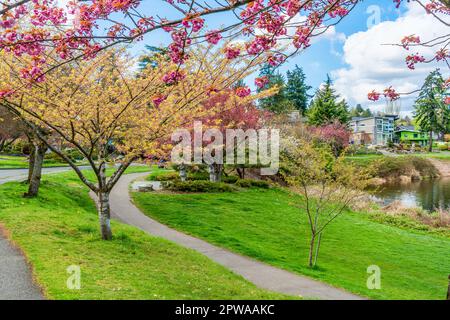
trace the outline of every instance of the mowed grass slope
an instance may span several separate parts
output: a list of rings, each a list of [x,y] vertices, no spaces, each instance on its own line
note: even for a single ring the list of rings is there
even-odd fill
[[[9,232],[11,237],[25,253],[33,268],[35,277],[50,299],[278,299],[284,296],[258,289],[247,281],[197,253],[158,238],[152,237],[132,227],[116,222],[112,223],[114,241],[100,241],[96,211],[93,203],[89,197],[86,188],[81,185],[73,173],[45,176],[38,199],[24,199],[21,195],[26,191],[26,186],[20,183],[10,183],[0,186],[0,222]],[[68,278],[67,267],[72,265],[81,266],[81,290],[69,290],[65,284]],[[142,168],[130,168],[135,172]]]
[[[357,165],[362,166],[367,166],[379,160],[386,159],[392,159],[392,156],[387,156],[380,154],[368,154],[364,155],[350,155],[345,158]],[[423,158],[430,158],[439,160],[447,162],[450,162],[450,151],[440,151],[442,152],[422,153],[417,153],[404,155],[400,154],[395,157],[408,157],[413,156]]]
[[[138,206],[150,216],[170,226],[201,238],[218,245],[285,269],[315,278],[364,296],[377,299],[445,299],[450,269],[450,242],[449,238],[401,229],[372,221],[367,215],[360,213],[347,213],[340,217],[327,228],[323,236],[319,260],[319,268],[314,270],[307,267],[308,243],[309,235],[306,215],[290,204],[298,197],[280,189],[251,189],[246,191],[216,194],[182,194],[134,193],[134,199]],[[372,265],[378,265],[381,270],[381,290],[369,290],[366,285],[368,276],[367,268]]]
[[[19,156],[13,156],[1,155],[0,153],[0,169],[23,169],[28,168],[29,164],[27,157]],[[45,159],[43,165],[43,167],[66,167],[69,166],[65,163],[52,159]],[[83,165],[88,163],[83,162],[79,162],[79,165]]]

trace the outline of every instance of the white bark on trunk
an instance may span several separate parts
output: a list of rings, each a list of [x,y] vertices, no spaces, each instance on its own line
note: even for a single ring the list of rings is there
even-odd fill
[[[209,164],[210,181],[213,182],[219,182],[221,181],[222,165],[220,164],[211,164],[210,166]]]
[[[185,182],[187,177],[186,166],[183,164],[181,164],[179,167],[179,173],[181,181]]]

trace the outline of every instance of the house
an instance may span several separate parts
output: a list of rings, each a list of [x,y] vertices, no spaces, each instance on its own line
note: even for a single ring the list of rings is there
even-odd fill
[[[420,146],[424,146],[428,145],[429,140],[429,136],[428,133],[416,130],[415,130],[414,126],[401,126],[397,128],[396,127],[394,141],[397,143],[410,144],[414,143],[420,145]]]
[[[393,141],[394,137],[394,123],[398,116],[394,115],[383,115],[385,116],[362,117],[353,117],[349,124],[349,127],[352,132],[351,139],[351,144],[376,145],[386,145],[389,141]]]

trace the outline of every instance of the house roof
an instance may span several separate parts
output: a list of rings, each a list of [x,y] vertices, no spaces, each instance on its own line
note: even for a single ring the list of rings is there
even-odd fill
[[[398,116],[394,115],[385,115],[381,116],[380,114],[380,116],[362,117],[353,117],[351,118],[351,122],[358,121],[373,119],[382,118],[394,118],[394,120],[398,118]]]
[[[398,126],[395,131],[396,132],[407,132],[420,133],[423,131],[417,130],[416,130],[414,126]]]

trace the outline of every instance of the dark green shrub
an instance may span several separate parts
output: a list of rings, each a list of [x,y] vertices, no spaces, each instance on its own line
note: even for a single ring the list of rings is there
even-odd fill
[[[66,150],[64,153],[73,161],[80,161],[84,159],[85,158],[81,152],[75,149],[70,149],[72,150]]]
[[[187,181],[183,182],[179,181],[175,181],[168,183],[166,187],[168,190],[180,192],[208,192],[212,193],[219,192],[230,192],[235,191],[233,187],[227,184],[223,183],[216,183],[208,181],[197,180],[195,181]]]
[[[242,188],[250,188],[252,187],[263,188],[267,189],[270,188],[270,183],[264,180],[244,179],[239,179],[236,183],[236,185]]]
[[[58,163],[62,161],[61,157],[60,157],[56,154],[52,152],[50,153],[45,154],[45,159],[47,163]]]
[[[192,181],[196,181],[200,180],[205,181],[209,180],[209,174],[206,172],[202,171],[199,171],[195,172],[189,172],[187,178],[187,180]]]
[[[175,181],[180,180],[180,177],[178,172],[158,172],[150,175],[147,180],[154,181]]]
[[[226,183],[235,184],[239,179],[239,177],[235,176],[223,176],[222,178],[222,182]]]

